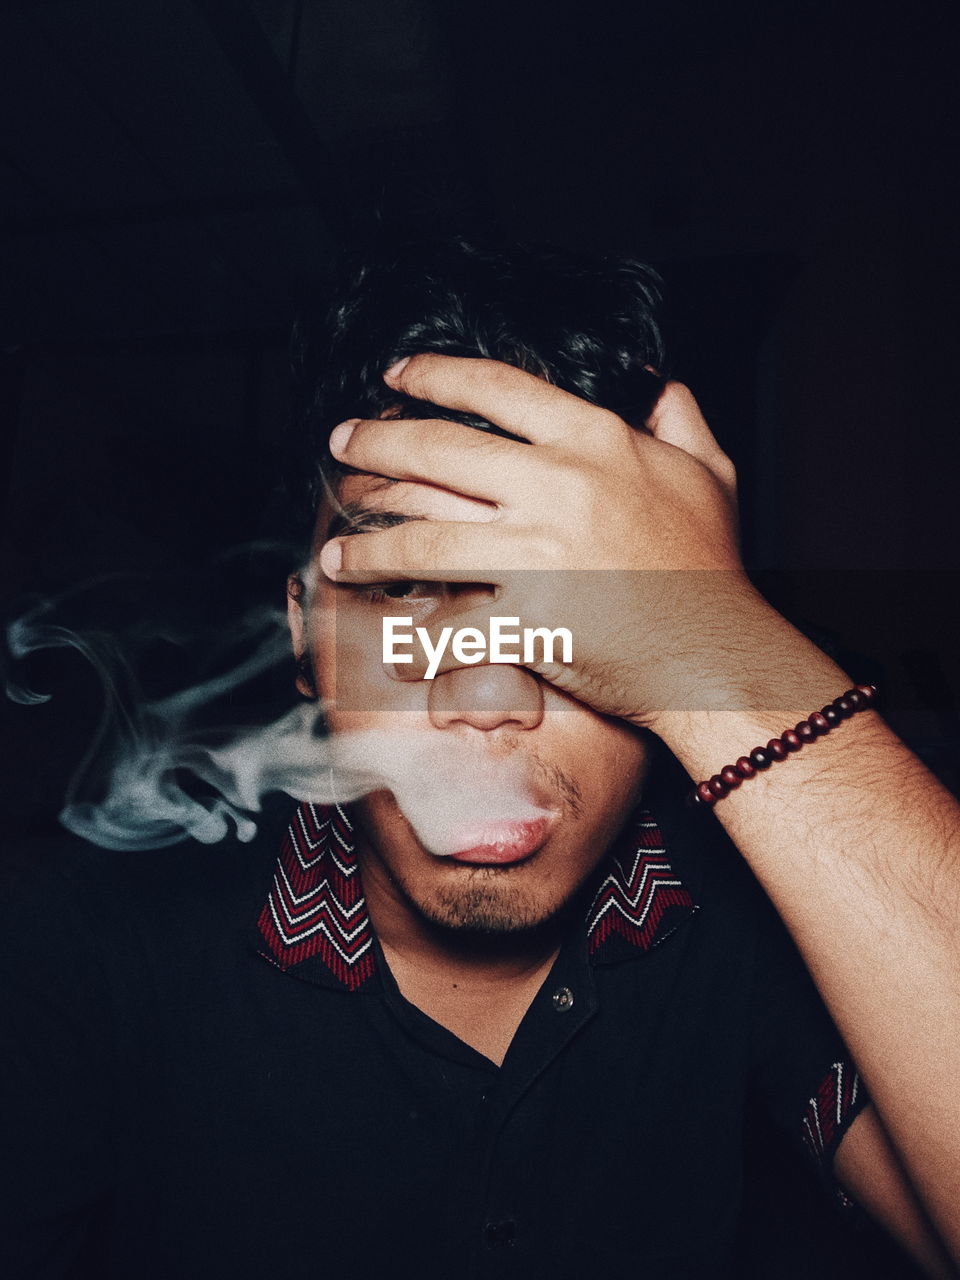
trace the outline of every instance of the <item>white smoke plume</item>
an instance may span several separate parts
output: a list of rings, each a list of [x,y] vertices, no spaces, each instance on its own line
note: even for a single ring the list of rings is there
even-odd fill
[[[6,643],[15,661],[41,649],[74,649],[96,670],[103,690],[103,710],[90,746],[71,783],[59,820],[65,827],[93,843],[115,850],[156,849],[190,839],[213,844],[235,832],[239,840],[251,840],[265,796],[277,792],[317,803],[349,802],[376,790],[389,789],[426,848],[441,856],[456,851],[456,832],[490,821],[535,819],[546,812],[532,798],[531,764],[517,752],[498,758],[458,736],[405,729],[328,735],[319,702],[299,703],[266,725],[237,727],[215,722],[196,727],[210,709],[249,681],[290,657],[286,621],[279,612],[259,610],[231,632],[242,635],[249,652],[227,670],[156,699],[142,697],[135,671],[117,639],[98,633],[81,634],[53,620],[52,606],[42,606],[9,626]],[[49,696],[9,681],[7,695],[24,705],[45,702]]]

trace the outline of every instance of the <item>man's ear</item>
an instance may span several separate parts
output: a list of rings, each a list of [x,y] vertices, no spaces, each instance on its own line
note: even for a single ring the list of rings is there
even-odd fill
[[[317,697],[307,644],[306,621],[303,609],[303,601],[305,594],[305,586],[299,574],[295,573],[288,576],[287,583],[287,616],[292,648],[296,664],[295,686],[302,696],[312,699]]]

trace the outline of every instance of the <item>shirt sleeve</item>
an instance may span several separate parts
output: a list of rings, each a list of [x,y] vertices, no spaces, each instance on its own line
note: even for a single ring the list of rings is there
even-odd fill
[[[844,1204],[849,1203],[832,1177],[834,1156],[847,1130],[870,1100],[856,1066],[830,1016],[793,941],[772,907],[766,904],[760,916],[754,972],[751,1076],[755,1095],[775,1127],[813,1162],[825,1186]]]
[[[96,944],[77,899],[76,885],[50,867],[23,860],[3,865],[0,883],[0,1085],[0,1273],[9,1280],[82,1276],[95,1214],[106,1196],[110,1166],[107,1115],[111,1084],[110,1025]]]

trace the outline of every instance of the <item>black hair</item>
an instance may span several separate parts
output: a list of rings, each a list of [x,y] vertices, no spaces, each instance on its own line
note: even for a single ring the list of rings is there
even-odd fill
[[[345,470],[330,455],[326,445],[333,426],[349,417],[374,418],[388,409],[403,417],[441,417],[506,435],[486,420],[403,396],[386,386],[381,375],[395,360],[421,352],[492,358],[523,368],[638,425],[647,417],[662,384],[664,350],[655,314],[660,302],[658,277],[649,267],[633,259],[531,247],[489,248],[456,239],[426,244],[409,243],[345,260],[332,282],[324,308],[295,327],[293,345],[295,391],[285,482],[287,515],[297,542],[308,542],[325,486]]]

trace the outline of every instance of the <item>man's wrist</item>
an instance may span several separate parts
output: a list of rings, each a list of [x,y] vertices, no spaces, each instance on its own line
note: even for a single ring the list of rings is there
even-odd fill
[[[691,653],[686,659],[692,670],[699,668],[700,682],[691,677],[688,696],[645,717],[644,724],[661,738],[693,776],[707,777],[725,764],[772,739],[836,698],[854,683],[850,675],[757,595],[753,601],[746,601],[731,629],[731,641],[704,648],[699,658]]]

